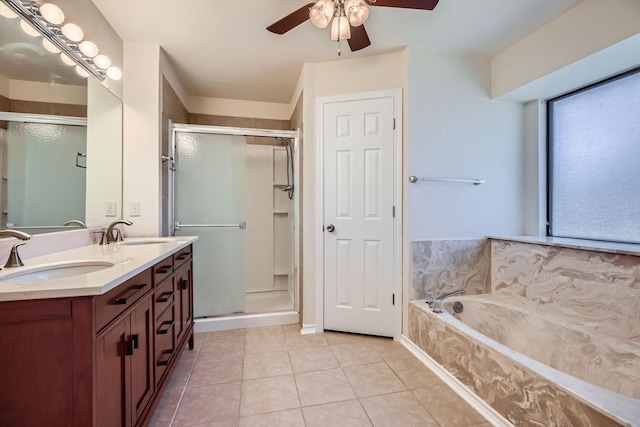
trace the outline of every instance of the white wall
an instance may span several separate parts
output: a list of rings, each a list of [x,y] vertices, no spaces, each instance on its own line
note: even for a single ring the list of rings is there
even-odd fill
[[[87,105],[87,86],[66,85],[41,82],[26,81],[13,79],[8,81],[8,92],[7,97],[13,100],[17,100],[66,104]]]
[[[523,230],[523,108],[521,104],[491,100],[489,96],[490,74],[490,59],[485,57],[435,52],[410,46],[408,62],[408,125],[409,175],[451,178],[476,178],[486,180],[485,184],[477,186],[469,184],[421,182],[409,185],[409,240],[475,238],[493,234],[521,234]]]
[[[160,137],[161,127],[160,94],[161,83],[160,74],[160,49],[159,45],[125,42],[124,47],[124,102],[123,125],[123,217],[133,222],[133,226],[126,228],[125,233],[130,236],[155,236],[160,234],[160,197],[161,191],[160,168]],[[137,217],[130,217],[128,204],[133,201],[140,202],[141,215]]]

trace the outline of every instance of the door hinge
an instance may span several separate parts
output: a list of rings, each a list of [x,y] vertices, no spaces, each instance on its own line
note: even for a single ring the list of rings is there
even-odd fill
[[[395,305],[395,294],[392,294],[392,305]]]
[[[393,118],[393,128],[395,131],[396,127],[396,120],[397,119]]]
[[[394,205],[392,208],[392,217],[395,218],[396,214],[396,208]]]

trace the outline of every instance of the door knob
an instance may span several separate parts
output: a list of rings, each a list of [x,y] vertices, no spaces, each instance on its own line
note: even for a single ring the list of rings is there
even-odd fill
[[[329,232],[334,232],[335,230],[335,229],[334,225],[330,224],[326,227],[326,230]]]

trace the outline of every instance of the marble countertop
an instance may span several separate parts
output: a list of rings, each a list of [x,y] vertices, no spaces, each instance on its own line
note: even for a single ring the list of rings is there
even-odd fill
[[[579,239],[542,236],[486,236],[490,239],[519,242],[561,247],[577,249],[597,251],[602,252],[640,256],[640,244],[600,241]]]
[[[54,253],[26,260],[23,267],[0,269],[0,301],[10,301],[98,295],[103,294],[167,257],[196,241],[199,237],[181,236],[180,237],[146,238],[131,238],[122,243],[114,243],[107,245],[91,245]],[[68,262],[110,263],[114,265],[98,271],[61,278],[20,282],[12,281],[12,275],[19,278],[19,274],[37,269],[59,266]],[[141,243],[146,241],[154,243],[146,244],[131,244],[136,242]]]

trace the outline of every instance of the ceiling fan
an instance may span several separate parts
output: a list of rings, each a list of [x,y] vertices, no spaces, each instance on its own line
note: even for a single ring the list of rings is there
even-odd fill
[[[367,48],[371,43],[363,24],[366,20],[369,14],[368,6],[378,6],[424,10],[433,10],[440,0],[319,0],[307,4],[269,26],[267,30],[276,34],[283,34],[310,19],[317,28],[326,28],[331,22],[331,39],[340,41],[347,39],[352,52]]]

